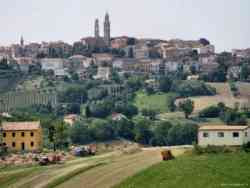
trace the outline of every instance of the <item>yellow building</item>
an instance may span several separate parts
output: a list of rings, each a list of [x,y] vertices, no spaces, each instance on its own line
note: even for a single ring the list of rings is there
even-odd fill
[[[2,125],[2,129],[3,145],[7,146],[8,150],[15,151],[36,151],[42,149],[42,129],[40,125],[40,122],[3,122]]]

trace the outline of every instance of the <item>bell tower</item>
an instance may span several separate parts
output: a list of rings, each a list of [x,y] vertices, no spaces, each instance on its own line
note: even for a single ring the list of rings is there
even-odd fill
[[[95,38],[99,38],[100,37],[99,30],[99,21],[97,18],[95,21]]]
[[[111,38],[110,31],[111,30],[110,27],[111,23],[110,25],[109,15],[110,14],[106,13],[104,23],[104,40],[106,45],[109,46],[110,46],[110,42]]]

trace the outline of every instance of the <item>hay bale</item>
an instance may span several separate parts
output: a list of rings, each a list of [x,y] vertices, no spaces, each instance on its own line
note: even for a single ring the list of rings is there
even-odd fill
[[[162,160],[167,161],[165,160],[170,160],[174,159],[174,157],[171,151],[172,150],[162,150],[161,152]]]

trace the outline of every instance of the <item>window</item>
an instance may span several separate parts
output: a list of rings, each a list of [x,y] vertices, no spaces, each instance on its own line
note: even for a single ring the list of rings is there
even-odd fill
[[[34,146],[34,142],[32,142],[30,144],[32,148]]]
[[[12,147],[15,147],[16,145],[16,143],[14,142],[12,142]]]
[[[34,135],[33,131],[32,133],[31,131],[30,136],[33,137]]]
[[[248,135],[247,131],[246,133],[245,131],[245,137],[249,136]]]
[[[204,139],[205,138],[209,137],[209,133],[205,132],[203,134]]]
[[[6,137],[6,133],[3,133],[3,137]]]
[[[22,131],[21,136],[24,137],[25,135],[24,131],[23,133]]]
[[[239,132],[233,132],[233,136],[234,138],[238,138],[239,136]]]
[[[223,136],[224,138],[224,132],[218,132],[218,137],[222,138]]]
[[[15,137],[15,133],[12,133],[12,137]]]

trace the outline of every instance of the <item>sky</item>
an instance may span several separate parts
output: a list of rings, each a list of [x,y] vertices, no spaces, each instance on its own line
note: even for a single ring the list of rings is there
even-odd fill
[[[126,35],[141,38],[171,39],[176,38],[187,40],[196,40],[204,37],[210,40],[210,42],[216,46],[216,51],[220,52],[225,50],[229,51],[234,48],[246,48],[250,47],[250,0],[90,0],[2,0],[1,4],[0,19],[0,45],[8,45],[19,42],[22,34],[26,43],[30,42],[53,41],[62,40],[71,43],[85,37],[94,35],[94,19],[99,17],[101,26],[100,31],[103,32],[103,21],[105,12],[109,11],[111,23],[111,37]]]

